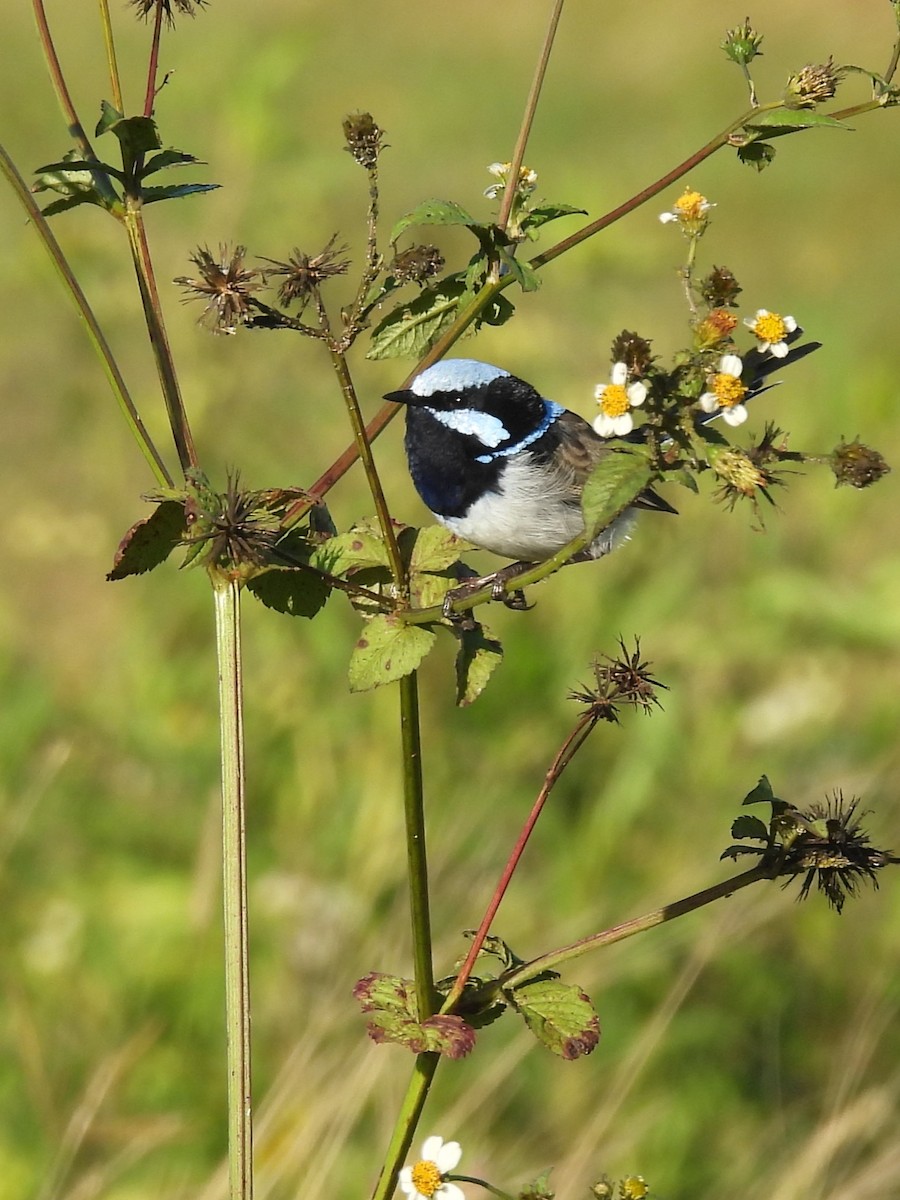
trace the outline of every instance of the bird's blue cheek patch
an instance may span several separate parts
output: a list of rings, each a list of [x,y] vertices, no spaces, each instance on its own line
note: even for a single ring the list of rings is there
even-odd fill
[[[473,409],[442,410],[428,409],[432,416],[444,426],[461,434],[475,436],[485,447],[492,448],[509,439],[510,434],[500,419],[487,413]],[[489,457],[484,461],[489,461]]]

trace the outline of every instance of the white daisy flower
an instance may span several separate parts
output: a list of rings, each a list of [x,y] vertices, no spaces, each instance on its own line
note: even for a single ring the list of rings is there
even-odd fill
[[[782,316],[764,309],[758,309],[754,318],[746,318],[744,323],[759,341],[759,350],[763,353],[769,350],[774,357],[783,358],[788,354],[789,348],[785,338],[797,329],[797,323],[793,316]]]
[[[712,414],[720,413],[723,419],[728,425],[737,426],[747,421],[748,412],[743,402],[748,390],[740,380],[744,364],[738,355],[728,354],[721,357],[718,366],[718,371],[709,377],[707,381],[709,390],[700,397],[699,402],[703,411]]]
[[[413,1164],[402,1169],[399,1176],[399,1185],[402,1192],[412,1200],[465,1200],[464,1192],[455,1183],[448,1181],[447,1175],[459,1164],[463,1150],[458,1142],[444,1142],[440,1136],[430,1136],[423,1142],[421,1159]]]
[[[593,422],[593,429],[602,437],[621,437],[626,435],[633,429],[633,420],[630,409],[642,405],[647,395],[647,388],[642,382],[636,381],[627,385],[628,370],[625,363],[619,362],[612,367],[610,384],[599,384],[595,389],[595,395],[600,407],[600,413]]]

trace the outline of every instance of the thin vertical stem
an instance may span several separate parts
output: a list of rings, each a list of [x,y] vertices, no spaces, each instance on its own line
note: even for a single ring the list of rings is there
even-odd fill
[[[440,1059],[440,1054],[428,1052],[417,1056],[412,1077],[399,1111],[392,1137],[376,1187],[373,1193],[373,1200],[386,1200],[393,1195],[402,1164],[408,1152]]]
[[[213,574],[218,664],[222,782],[223,880],[228,1121],[229,1143],[229,1200],[253,1200],[252,1159],[251,1060],[247,890],[242,671],[240,628],[240,584]]]
[[[501,229],[506,230],[517,191],[520,171],[523,161],[526,147],[541,91],[563,6],[565,0],[555,0],[548,29],[546,33],[525,108],[513,154],[507,185],[505,189],[497,224]]]
[[[109,0],[99,0],[100,16],[107,58],[113,104],[119,112],[124,112],[122,92],[110,16]]]
[[[432,955],[424,811],[424,794],[421,761],[421,747],[417,679],[416,671],[400,679],[402,749],[404,770],[404,805],[406,828],[409,886],[417,1003],[419,1019],[423,1020],[436,1011]]]

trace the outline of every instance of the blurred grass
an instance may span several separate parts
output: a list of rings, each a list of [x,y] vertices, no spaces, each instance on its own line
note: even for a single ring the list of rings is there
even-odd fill
[[[111,587],[103,579],[121,532],[145,511],[137,496],[151,484],[38,244],[3,191],[0,473],[5,586],[0,601],[4,1041],[0,1088],[0,1200],[176,1200],[224,1196],[215,690],[211,609],[202,577],[170,570]],[[853,495],[813,473],[793,481],[761,536],[748,518],[680,494],[678,521],[645,519],[633,544],[606,562],[542,584],[532,614],[489,614],[508,651],[502,670],[472,711],[453,709],[449,652],[428,663],[422,683],[439,970],[450,969],[574,711],[565,694],[586,678],[590,656],[635,633],[666,684],[665,713],[599,734],[558,787],[497,926],[525,956],[712,883],[738,802],[763,771],[786,798],[809,803],[835,788],[863,795],[876,842],[899,842],[897,474],[872,491]],[[464,1142],[464,1170],[512,1187],[552,1163],[559,1193],[573,1195],[603,1172],[641,1171],[668,1200],[732,1195],[743,1200],[880,1200],[900,1193],[895,1117],[899,1078],[898,891],[892,878],[837,917],[774,889],[736,899],[570,969],[597,1002],[605,1034],[594,1056],[575,1065],[552,1060],[509,1020],[484,1032],[473,1059],[442,1071],[422,1127]],[[281,337],[208,338],[164,281],[185,271],[194,245],[234,239],[267,256],[320,248],[337,228],[359,253],[364,196],[359,172],[339,146],[344,114],[369,108],[389,133],[382,180],[386,223],[429,194],[477,207],[489,162],[509,157],[546,15],[538,5],[318,5],[275,0],[260,8],[219,0],[165,41],[158,115],[165,141],[205,158],[221,192],[147,212],[173,343],[202,458],[219,477],[236,464],[251,487],[309,482],[348,441],[323,356]],[[367,969],[409,970],[394,695],[348,696],[343,678],[356,622],[339,600],[311,627],[246,606],[259,1197],[360,1196],[373,1178],[410,1065],[402,1051],[367,1046],[349,989]],[[859,434],[897,462],[897,112],[861,118],[853,134],[822,132],[780,142],[777,164],[759,177],[722,154],[689,180],[718,203],[701,255],[736,272],[747,304],[793,313],[825,347],[760,404],[810,450]],[[646,2],[641,8],[574,6],[565,14],[528,156],[546,195],[602,213],[700,146],[745,103],[739,74],[717,50],[724,29],[747,15],[742,5]],[[552,266],[513,323],[459,347],[512,369],[585,414],[615,332],[637,327],[665,354],[684,340],[677,234],[656,222],[657,202]],[[803,63],[828,57],[884,68],[891,34],[888,3],[766,3],[750,14],[766,37],[758,81],[765,96]],[[123,243],[99,213],[81,211],[55,222],[156,435],[167,442]],[[24,4],[5,18],[0,129],[23,171],[58,157],[66,144]],[[106,91],[92,6],[55,3],[50,15],[85,125]],[[394,425],[377,446],[396,516],[422,522]],[[131,105],[141,97],[145,28],[121,13],[119,47]],[[357,357],[356,374],[370,413],[404,368]],[[342,525],[371,511],[355,473],[332,497]]]

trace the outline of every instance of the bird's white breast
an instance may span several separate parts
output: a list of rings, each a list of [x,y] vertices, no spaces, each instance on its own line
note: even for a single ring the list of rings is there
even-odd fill
[[[531,455],[523,454],[506,465],[498,489],[486,493],[471,505],[463,517],[437,517],[449,529],[477,546],[511,559],[538,562],[549,558],[582,532],[584,525],[580,506],[564,501],[567,490],[565,482],[546,469],[536,468]],[[591,557],[598,558],[608,553],[627,537],[634,518],[629,509],[595,539],[590,548]]]

